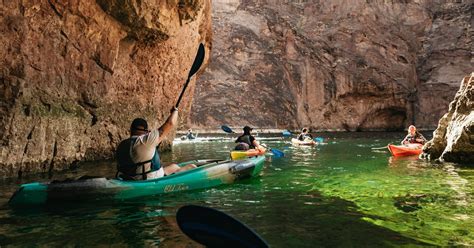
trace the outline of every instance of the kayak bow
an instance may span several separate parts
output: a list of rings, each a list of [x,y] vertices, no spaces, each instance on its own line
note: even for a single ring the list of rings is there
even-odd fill
[[[392,155],[396,157],[403,156],[409,156],[418,155],[422,153],[422,149],[423,145],[419,144],[399,145],[393,145],[389,144],[388,147],[388,148]]]

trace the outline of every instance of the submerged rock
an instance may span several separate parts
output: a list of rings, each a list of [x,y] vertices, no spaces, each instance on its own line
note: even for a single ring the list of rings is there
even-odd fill
[[[85,1],[52,0],[34,1],[7,0],[0,5],[0,82],[0,177],[19,175],[23,173],[44,172],[66,168],[78,161],[112,158],[117,142],[128,136],[129,124],[133,118],[142,117],[148,119],[151,127],[157,127],[167,117],[183,86],[200,42],[204,42],[209,50],[211,37],[210,0],[194,1],[107,0]],[[186,117],[194,85],[194,79],[181,103],[181,117]]]
[[[461,85],[453,101],[450,103],[448,112],[440,119],[438,126],[434,133],[433,138],[424,147],[422,157],[435,160],[438,159],[441,161],[465,163],[474,163],[474,72],[467,76],[462,80]]]

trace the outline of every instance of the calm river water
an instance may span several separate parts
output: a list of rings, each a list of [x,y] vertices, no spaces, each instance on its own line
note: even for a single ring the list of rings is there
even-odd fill
[[[86,164],[75,170],[51,175],[40,175],[0,181],[0,246],[94,246],[101,245],[181,247],[200,247],[180,232],[175,220],[175,213],[180,206],[190,204],[209,206],[219,209],[237,218],[256,230],[272,247],[343,247],[432,246],[474,246],[474,166],[461,166],[454,164],[437,164],[424,162],[414,157],[394,158],[384,150],[372,150],[371,147],[378,147],[397,142],[403,137],[404,133],[326,133],[317,135],[324,137],[326,143],[315,148],[293,147],[287,139],[266,137],[263,142],[284,152],[286,156],[282,158],[268,158],[261,177],[245,180],[236,184],[192,192],[143,198],[121,204],[69,204],[21,209],[10,208],[7,204],[8,199],[21,183],[78,177],[86,174],[113,177],[115,172],[115,163],[105,162]],[[227,158],[234,144],[229,135],[219,140],[189,143],[176,143],[172,152],[162,156],[162,161],[184,161],[199,158]]]

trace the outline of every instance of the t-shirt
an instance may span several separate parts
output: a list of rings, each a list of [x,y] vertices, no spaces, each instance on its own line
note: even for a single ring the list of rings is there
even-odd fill
[[[136,139],[131,152],[131,158],[134,163],[138,163],[152,159],[159,144],[161,140],[160,135],[158,129],[153,129],[150,133],[138,136],[131,136]],[[147,174],[147,179],[158,178],[163,176],[165,174],[162,167],[157,171]],[[145,167],[145,171],[150,171],[151,162],[144,165]]]

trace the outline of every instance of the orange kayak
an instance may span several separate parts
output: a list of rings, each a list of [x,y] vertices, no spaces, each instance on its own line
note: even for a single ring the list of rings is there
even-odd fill
[[[393,154],[392,155],[396,157],[401,156],[409,156],[418,155],[422,153],[422,149],[423,145],[419,144],[399,145],[393,145],[389,144],[388,147],[389,151]]]
[[[259,149],[251,149],[244,151],[231,151],[231,156],[232,160],[235,160],[244,159],[248,157],[256,156],[265,154],[266,150],[265,148],[261,148]]]

